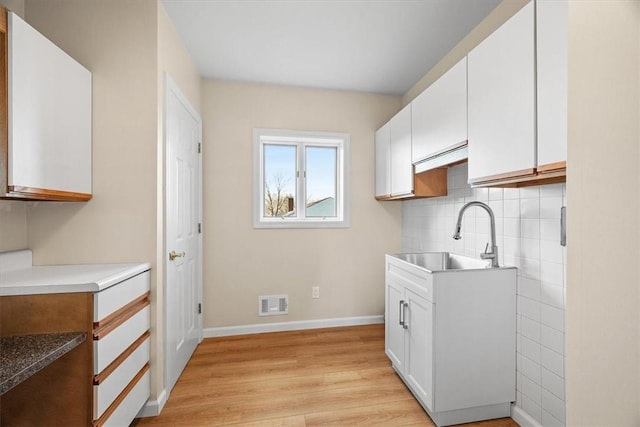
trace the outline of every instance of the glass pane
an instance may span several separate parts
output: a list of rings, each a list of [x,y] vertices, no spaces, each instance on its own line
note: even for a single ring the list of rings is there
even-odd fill
[[[296,146],[286,145],[264,144],[264,151],[264,215],[266,217],[296,217],[295,206],[296,182]]]
[[[336,217],[337,177],[337,147],[306,147],[306,217]]]

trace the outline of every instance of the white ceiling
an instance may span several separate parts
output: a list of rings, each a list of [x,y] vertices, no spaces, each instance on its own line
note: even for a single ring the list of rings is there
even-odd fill
[[[161,0],[203,76],[213,78],[400,95],[408,90],[492,10],[501,0]]]

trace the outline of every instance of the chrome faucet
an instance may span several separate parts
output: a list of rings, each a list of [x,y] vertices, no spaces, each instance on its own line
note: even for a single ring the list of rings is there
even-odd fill
[[[495,268],[499,267],[498,256],[498,248],[496,245],[495,220],[494,214],[491,208],[487,204],[477,201],[473,201],[464,205],[460,210],[456,226],[455,233],[452,237],[456,240],[460,240],[462,238],[460,233],[462,224],[463,215],[467,208],[474,206],[480,207],[487,211],[490,217],[491,237],[491,252],[487,252],[489,244],[488,243],[484,253],[480,254],[481,259],[492,259],[491,267]]]

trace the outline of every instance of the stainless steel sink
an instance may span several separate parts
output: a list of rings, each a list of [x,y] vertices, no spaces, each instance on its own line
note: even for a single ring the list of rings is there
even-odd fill
[[[392,254],[391,256],[422,268],[428,271],[433,272],[460,270],[473,270],[491,268],[491,260],[483,260],[451,253],[447,252],[426,252],[422,253],[410,253]]]

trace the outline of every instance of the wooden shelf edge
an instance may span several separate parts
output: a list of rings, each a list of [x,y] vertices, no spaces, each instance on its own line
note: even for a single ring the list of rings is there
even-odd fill
[[[2,198],[4,199],[32,201],[60,201],[64,202],[79,201],[88,201],[92,198],[92,194],[88,193],[79,193],[56,190],[36,188],[20,186],[8,186],[7,191]]]
[[[566,182],[566,173],[565,169],[560,171],[557,171],[541,173],[537,173],[536,175],[525,177],[516,177],[516,178],[500,180],[484,182],[477,182],[471,183],[472,187],[487,187],[510,188],[515,188],[539,185],[545,185],[549,184],[562,183]]]
[[[561,172],[565,172],[566,174],[566,161],[561,161],[563,162],[557,162],[538,166],[537,171],[539,174],[543,174]]]
[[[536,168],[531,168],[527,169],[500,174],[476,178],[472,180],[469,180],[469,184],[473,186],[482,186],[486,183],[499,182],[505,181],[520,180],[524,180],[530,177],[536,177]]]

